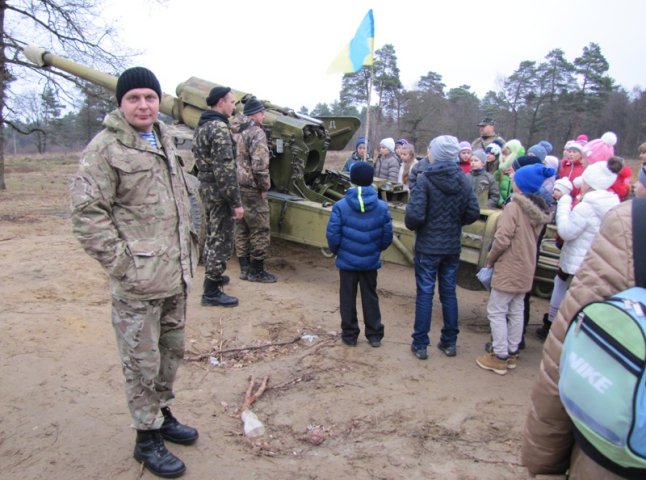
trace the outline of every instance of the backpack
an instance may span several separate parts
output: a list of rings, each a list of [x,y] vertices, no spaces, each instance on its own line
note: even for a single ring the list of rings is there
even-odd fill
[[[645,230],[646,198],[633,200],[632,210],[633,242],[636,286],[615,294],[603,300],[590,303],[582,308],[573,319],[565,336],[560,362],[559,392],[561,400],[574,425],[574,435],[582,450],[603,467],[626,478],[646,478],[646,287],[646,263],[642,252],[638,252],[638,245],[644,246],[646,239]]]

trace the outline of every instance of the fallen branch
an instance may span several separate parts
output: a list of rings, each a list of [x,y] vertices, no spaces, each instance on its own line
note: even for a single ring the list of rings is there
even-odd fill
[[[192,356],[186,356],[184,361],[201,361],[212,356],[216,356],[228,353],[262,349],[274,346],[282,346],[297,343],[301,338],[301,334],[291,339],[267,343],[259,345],[244,345],[239,347],[224,349],[212,350],[211,352]]]
[[[280,390],[285,389],[292,386],[304,381],[310,381],[314,378],[314,374],[308,374],[289,380],[280,384],[268,387],[268,390]]]
[[[263,424],[251,410],[250,408],[253,403],[259,399],[266,389],[269,377],[266,375],[254,394],[253,389],[255,385],[255,378],[252,374],[249,381],[249,384],[245,393],[245,398],[243,404],[238,411],[242,413],[240,414],[243,425],[244,432],[247,437],[251,438],[264,435],[265,431],[265,428]]]
[[[253,388],[255,385],[255,377],[252,375],[249,380],[249,384],[247,389],[245,393],[245,397],[244,401],[242,405],[238,411],[240,412],[249,409],[254,402],[257,401],[264,392],[267,387],[269,377],[266,375],[258,388],[254,394],[253,392]]]

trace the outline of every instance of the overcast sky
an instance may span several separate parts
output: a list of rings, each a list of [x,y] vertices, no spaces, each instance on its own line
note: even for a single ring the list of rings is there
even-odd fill
[[[405,88],[412,89],[421,76],[433,71],[441,75],[448,89],[467,83],[480,98],[489,90],[498,90],[500,79],[512,74],[522,60],[541,61],[551,49],[561,48],[570,62],[591,42],[598,43],[610,66],[609,75],[627,89],[646,86],[646,2],[639,0],[553,0],[531,1],[519,0],[426,2],[403,0],[331,0],[314,2],[305,0],[240,0],[236,1],[168,0],[162,4],[144,0],[107,0],[106,16],[118,22],[122,39],[134,49],[143,52],[135,64],[146,66],[156,73],[166,93],[174,94],[178,84],[193,76],[252,93],[261,99],[298,110],[302,106],[312,109],[317,103],[331,103],[338,99],[343,74],[325,74],[328,66],[351,39],[367,11],[373,8],[375,23],[375,48],[392,43],[397,54],[400,76]]]

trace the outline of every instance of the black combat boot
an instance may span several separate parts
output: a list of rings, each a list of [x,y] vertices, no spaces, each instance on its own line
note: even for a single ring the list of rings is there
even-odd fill
[[[223,284],[222,280],[217,281],[205,278],[204,285],[204,292],[202,296],[201,304],[204,306],[211,306],[234,307],[238,305],[238,300],[236,297],[230,296],[224,293],[222,288]]]
[[[154,474],[161,477],[170,478],[180,477],[186,470],[185,464],[178,458],[166,449],[161,435],[160,430],[137,430],[137,434],[136,443],[134,451],[134,458]]]
[[[238,257],[238,258],[240,265],[240,274],[239,278],[243,280],[248,280],[248,274],[250,266],[250,261],[249,257]]]
[[[160,429],[160,433],[164,439],[174,443],[185,445],[189,445],[195,442],[199,436],[198,431],[194,428],[181,424],[177,420],[172,414],[169,407],[162,407],[161,411],[164,417],[164,421]]]
[[[549,333],[552,323],[549,319],[549,316],[546,312],[543,317],[543,325],[536,330],[536,334],[541,340],[545,340],[547,337]]]
[[[275,283],[277,280],[276,276],[267,272],[264,268],[264,260],[255,260],[251,259],[250,262],[250,266],[249,271],[247,276],[247,280],[252,282],[269,283]]]

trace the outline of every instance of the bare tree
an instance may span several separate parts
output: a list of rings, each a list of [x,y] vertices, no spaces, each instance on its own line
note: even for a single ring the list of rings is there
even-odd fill
[[[15,119],[20,119],[20,112],[14,108],[14,97],[18,95],[27,83],[35,84],[34,77],[47,78],[51,89],[59,94],[71,89],[61,87],[61,82],[67,81],[80,86],[80,80],[68,74],[41,69],[21,58],[21,51],[28,43],[34,43],[53,52],[65,52],[66,57],[93,67],[114,72],[122,68],[124,59],[130,55],[129,51],[122,48],[114,49],[115,34],[112,27],[106,25],[101,9],[104,0],[0,0],[0,181],[0,190],[6,189],[4,174],[4,135],[7,127],[16,129],[21,133],[30,133],[20,129]],[[119,56],[110,52],[119,51]]]

